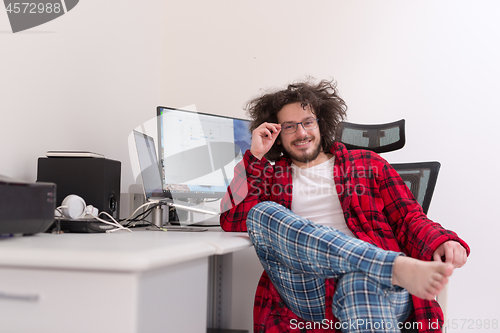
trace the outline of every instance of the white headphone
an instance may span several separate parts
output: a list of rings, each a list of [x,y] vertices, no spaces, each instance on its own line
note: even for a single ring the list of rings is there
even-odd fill
[[[98,214],[98,209],[91,205],[87,206],[83,198],[75,194],[71,194],[66,197],[62,202],[61,207],[62,214],[66,217],[73,219],[80,218],[88,214],[95,216]]]
[[[97,208],[90,205],[87,206],[83,198],[75,194],[71,194],[66,197],[62,202],[61,206],[57,208],[55,212],[55,216],[61,216],[61,214],[65,217],[73,219],[78,219],[90,215],[96,220],[103,223],[114,226],[116,228],[112,229],[106,230],[106,234],[112,232],[119,230],[126,230],[130,232],[132,231],[125,227],[124,227],[105,211],[100,213],[107,215],[112,221],[107,221],[103,219],[99,218],[99,212]]]

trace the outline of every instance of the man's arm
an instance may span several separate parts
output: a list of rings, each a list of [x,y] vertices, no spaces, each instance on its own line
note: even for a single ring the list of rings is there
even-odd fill
[[[221,212],[220,221],[222,229],[226,231],[246,231],[246,217],[251,208],[258,203],[269,199],[269,182],[273,175],[272,166],[263,156],[269,151],[279,135],[282,125],[269,123],[263,123],[252,132],[252,137],[251,148],[245,152],[243,159],[235,168],[235,176],[229,186],[226,194],[221,203]]]
[[[246,231],[246,217],[251,208],[261,201],[266,200],[265,194],[269,192],[265,189],[269,187],[269,182],[264,176],[266,168],[272,168],[266,159],[259,160],[253,156],[248,149],[245,153],[242,161],[235,166],[235,175],[224,197],[221,202],[221,209],[222,213],[220,217],[220,223],[223,230],[233,232]]]

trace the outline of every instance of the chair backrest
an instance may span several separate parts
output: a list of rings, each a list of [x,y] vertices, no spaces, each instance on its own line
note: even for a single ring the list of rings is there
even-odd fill
[[[364,149],[373,151],[379,154],[396,150],[403,148],[406,142],[405,131],[405,120],[403,119],[391,123],[366,125],[346,122],[342,122],[336,132],[336,140],[342,142],[348,150],[355,149]],[[420,162],[416,163],[408,163],[392,164],[419,203],[422,207],[425,214],[427,214],[436,183],[440,167],[440,162]]]
[[[403,163],[391,164],[401,177],[423,209],[424,213],[427,214],[436,184],[439,171],[441,164],[435,161],[433,162]]]
[[[342,122],[339,126],[336,132],[336,140],[346,145],[347,149],[365,149],[373,151],[379,154],[400,149],[405,145],[405,119],[400,120],[395,122],[383,124],[375,124],[369,125],[349,123],[350,122]]]

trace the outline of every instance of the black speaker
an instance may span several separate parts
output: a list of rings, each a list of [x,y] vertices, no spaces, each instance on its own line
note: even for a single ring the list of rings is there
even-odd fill
[[[104,158],[82,157],[40,157],[38,160],[37,181],[42,182],[51,182],[57,184],[56,203],[57,207],[61,206],[63,199],[70,194],[75,194],[83,198],[87,205],[92,205],[102,211],[107,212],[117,220],[119,216],[120,188],[121,174],[121,162]]]

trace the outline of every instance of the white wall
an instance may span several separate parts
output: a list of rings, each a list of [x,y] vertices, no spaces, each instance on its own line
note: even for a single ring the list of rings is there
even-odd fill
[[[468,264],[463,268],[455,271],[450,283],[448,316],[457,322],[459,328],[451,332],[466,332],[472,320],[499,319],[497,301],[500,290],[495,278],[500,272],[497,262],[499,251],[495,245],[500,229],[496,208],[500,183],[497,171],[500,161],[496,144],[499,102],[496,96],[500,90],[500,47],[498,42],[500,26],[497,16],[500,6],[497,1],[472,0],[436,1],[359,0],[275,1],[254,0],[248,1],[213,0],[209,2],[199,1],[169,1],[165,7],[161,104],[173,106],[196,104],[200,111],[241,117],[246,115],[241,108],[247,100],[259,93],[259,89],[284,85],[293,80],[309,75],[319,78],[335,77],[342,95],[349,106],[349,121],[365,123],[389,122],[403,118],[407,119],[407,144],[403,150],[384,155],[391,162],[438,160],[442,165],[429,216],[457,233],[470,244],[472,251]]]
[[[122,191],[127,192],[130,184],[135,182],[131,171],[127,138],[132,129],[152,117],[158,103],[160,88],[161,31],[162,0],[148,1],[147,7],[141,1],[127,0],[86,0],[79,2],[75,8],[60,18],[26,31],[12,34],[6,11],[0,7],[0,110],[2,129],[0,133],[0,175],[30,181],[36,180],[37,158],[45,155],[47,150],[86,150],[93,151],[122,162]]]
[[[342,95],[349,104],[349,121],[372,123],[406,119],[408,142],[403,150],[385,155],[390,162],[440,160],[442,167],[429,216],[457,232],[473,247],[467,267],[456,271],[450,283],[449,318],[463,320],[499,319],[496,302],[500,289],[494,278],[498,273],[496,237],[500,230],[495,209],[499,179],[496,175],[499,163],[495,126],[499,122],[497,94],[499,90],[499,3],[494,0],[407,0],[352,1],[329,0],[302,1],[158,0],[141,1],[123,0],[84,0],[63,17],[23,33],[11,34],[6,12],[0,9],[0,174],[30,181],[36,179],[36,159],[50,149],[79,149],[95,151],[122,162],[122,191],[126,192],[134,181],[129,160],[127,142],[129,131],[154,117],[156,104],[181,107],[195,103],[200,111],[243,117],[242,105],[262,88],[280,86],[306,75],[337,80]]]

